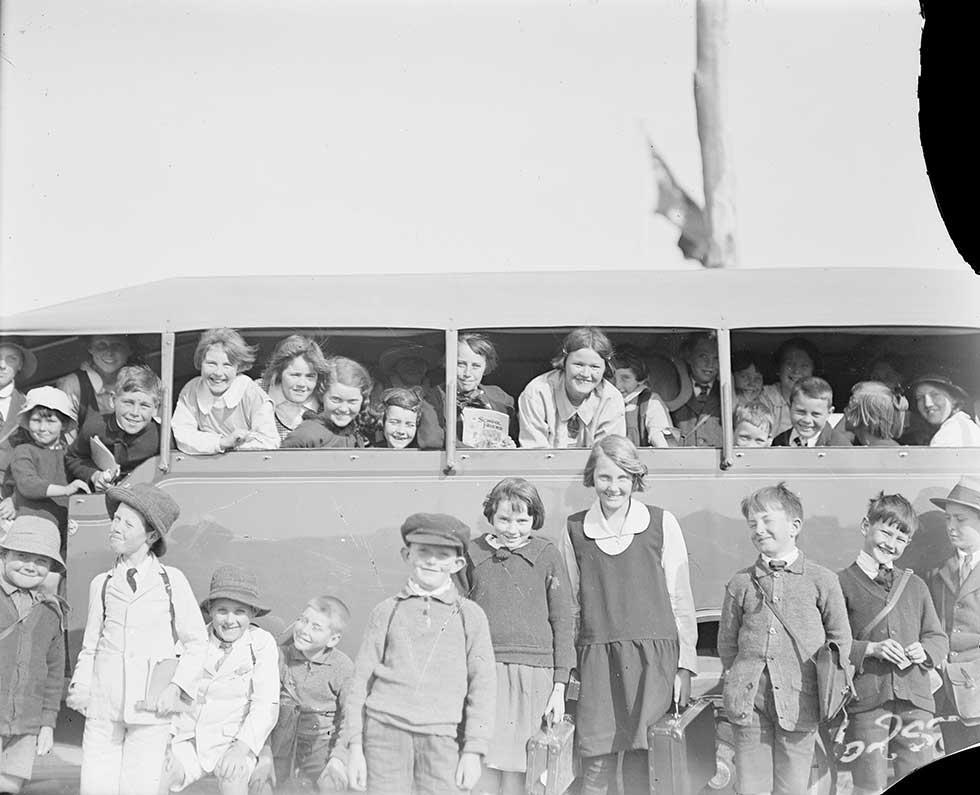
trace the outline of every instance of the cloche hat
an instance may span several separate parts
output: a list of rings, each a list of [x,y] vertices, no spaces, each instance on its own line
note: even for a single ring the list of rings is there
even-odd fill
[[[215,570],[211,579],[209,594],[201,603],[201,609],[210,610],[210,604],[216,599],[229,599],[251,607],[256,617],[268,614],[271,609],[260,600],[257,578],[252,571],[233,565],[224,565]]]
[[[121,503],[128,505],[142,515],[151,528],[158,532],[161,556],[166,550],[165,538],[180,514],[180,507],[171,496],[160,488],[147,484],[135,484],[127,487],[113,486],[106,491],[105,497],[106,507],[110,517],[114,517],[116,511]]]
[[[51,386],[44,386],[30,389],[25,396],[25,404],[19,412],[19,424],[27,429],[31,412],[38,407],[42,407],[57,411],[69,418],[72,424],[77,424],[77,412],[70,397],[63,391]]]

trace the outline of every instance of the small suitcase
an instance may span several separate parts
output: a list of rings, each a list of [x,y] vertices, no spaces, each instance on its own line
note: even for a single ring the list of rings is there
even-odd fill
[[[525,780],[525,795],[563,795],[574,780],[577,772],[573,756],[574,734],[574,724],[567,715],[563,720],[550,727],[546,726],[528,740],[527,747],[527,770]]]
[[[713,705],[709,700],[692,701],[686,709],[677,716],[672,712],[648,728],[648,752],[651,792],[657,795],[698,795],[715,773],[715,722]]]

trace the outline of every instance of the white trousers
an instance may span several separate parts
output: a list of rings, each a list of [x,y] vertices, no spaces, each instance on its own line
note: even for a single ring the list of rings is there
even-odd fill
[[[87,719],[83,732],[80,795],[158,795],[171,726],[167,723],[152,725],[137,725],[103,719]]]

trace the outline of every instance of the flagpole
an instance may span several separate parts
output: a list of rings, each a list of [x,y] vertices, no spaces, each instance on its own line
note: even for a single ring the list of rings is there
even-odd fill
[[[694,88],[698,132],[701,148],[705,206],[709,236],[708,253],[704,264],[708,267],[737,267],[735,228],[734,178],[730,147],[726,139],[725,92],[724,70],[726,65],[728,37],[727,31],[728,13],[727,0],[696,0],[697,62],[694,77]]]

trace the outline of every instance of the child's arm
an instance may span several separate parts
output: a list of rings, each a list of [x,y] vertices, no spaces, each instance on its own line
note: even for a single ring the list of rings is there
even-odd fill
[[[648,441],[652,447],[663,448],[669,447],[663,432],[671,427],[670,418],[665,406],[657,394],[652,393],[647,403],[647,411],[644,419]]]
[[[566,528],[559,540],[559,548],[568,577],[568,593],[572,622],[572,635],[573,645],[579,634],[580,614],[579,588],[580,584],[580,571],[569,534]]]
[[[65,468],[69,478],[82,480],[88,483],[92,483],[92,477],[100,471],[91,459],[90,434],[80,430],[75,440],[65,453]]]
[[[830,572],[823,590],[818,590],[818,606],[820,610],[827,640],[835,642],[839,645],[842,659],[850,659],[852,640],[852,634],[845,601],[838,577]]]
[[[183,650],[170,685],[161,694],[157,713],[169,711],[164,707],[171,706],[175,712],[181,690],[193,699],[197,694],[197,687],[207,654],[207,632],[198,603],[185,576],[180,570],[167,567],[167,573],[171,582],[173,602],[178,639]],[[164,703],[169,689],[173,704]],[[180,688],[176,692],[170,688]]]
[[[547,590],[546,594],[553,637],[554,671],[554,683],[566,685],[569,679],[570,672],[576,663],[576,653],[574,643],[574,619],[572,613],[572,604],[570,580],[566,565],[557,549],[549,546],[549,552],[553,554],[546,577]]]
[[[600,415],[594,433],[594,438],[598,439],[611,434],[626,436],[625,404],[621,393],[608,380],[602,383],[603,401],[600,405],[599,410]]]
[[[223,437],[216,432],[199,430],[196,402],[194,395],[199,379],[195,378],[186,384],[180,393],[176,407],[172,416],[171,426],[177,445],[181,452],[193,455],[216,454],[224,451],[221,442]]]
[[[467,612],[464,620],[468,687],[463,712],[463,744],[460,752],[486,756],[492,734],[496,695],[496,679],[495,662],[488,621],[484,612],[476,603],[467,600],[461,603],[461,609]],[[473,781],[469,788],[476,785]]]
[[[255,656],[255,664],[251,676],[251,694],[247,713],[236,736],[236,740],[246,746],[257,758],[277,721],[280,687],[279,664],[279,651],[273,637],[265,631],[250,629],[252,646]]]
[[[445,431],[440,423],[438,409],[424,398],[421,402],[421,409],[417,427],[416,440],[419,449],[441,449],[445,441]]]
[[[742,618],[742,606],[734,590],[736,581],[732,580],[726,586],[718,632],[717,644],[719,656],[724,670],[731,668],[738,654],[738,641]]]
[[[89,487],[83,481],[75,480],[67,485],[56,484],[40,475],[35,461],[32,454],[35,448],[31,445],[25,444],[17,447],[10,465],[10,472],[16,486],[17,492],[27,499],[35,500],[49,498],[70,496],[79,491],[90,492]]]
[[[921,607],[920,622],[919,644],[922,650],[921,659],[907,648],[906,652],[912,661],[930,668],[940,667],[946,660],[949,650],[949,639],[944,631],[930,594],[924,583],[917,577],[913,576],[912,584],[920,594],[919,599]]]
[[[339,660],[330,684],[331,689],[337,698],[337,709],[334,716],[334,732],[328,761],[317,782],[320,789],[348,790],[349,780],[347,771],[350,758],[347,738],[344,734],[344,717],[347,707],[347,694],[353,672],[353,663],[344,655]]]
[[[680,648],[678,667],[689,671],[694,675],[697,671],[697,654],[696,650],[698,634],[696,611],[690,577],[688,554],[682,531],[675,516],[668,511],[664,511],[663,518],[664,536],[662,558],[667,590],[669,595],[677,629]]]
[[[108,572],[95,576],[90,585],[88,600],[88,614],[83,637],[82,647],[77,658],[66,701],[67,706],[84,715],[89,705],[95,651],[102,632],[103,620],[102,588]]]
[[[250,381],[242,401],[242,408],[246,415],[248,431],[245,441],[239,445],[238,450],[272,450],[280,448],[280,439],[275,420],[275,407],[273,402],[262,389]]]
[[[529,385],[519,396],[518,403],[519,425],[520,429],[519,440],[521,448],[548,448],[552,447],[551,439],[552,435],[548,420],[547,412],[544,395],[538,390]]]
[[[48,649],[46,657],[47,669],[47,676],[44,689],[41,719],[41,726],[53,730],[56,723],[64,686],[65,661],[64,635],[61,625],[61,619],[59,613],[59,623]]]

